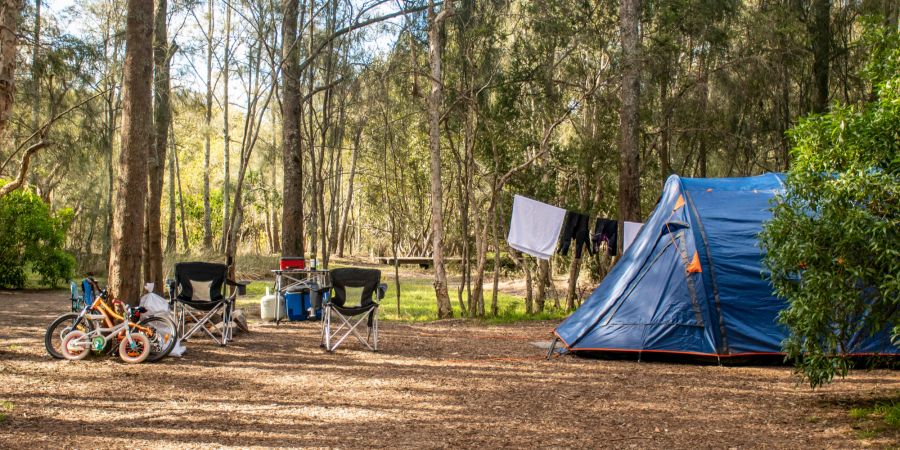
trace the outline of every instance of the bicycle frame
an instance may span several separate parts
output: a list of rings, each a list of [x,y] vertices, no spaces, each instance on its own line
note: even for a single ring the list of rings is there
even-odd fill
[[[150,339],[154,336],[154,329],[137,324],[126,319],[123,315],[118,313],[106,303],[107,294],[105,290],[98,290],[99,294],[95,297],[94,302],[90,305],[86,304],[69,329],[74,329],[84,320],[91,320],[94,324],[94,328],[87,336],[89,343],[96,337],[104,337],[104,347],[114,336],[118,341],[123,338],[127,338],[129,343],[132,343],[131,334],[132,329],[142,332]],[[101,320],[107,327],[100,327]],[[98,314],[91,314],[91,311],[96,311]]]
[[[95,338],[99,337],[103,338],[103,346],[99,347],[105,347],[107,343],[114,339],[118,341],[121,338],[127,339],[130,344],[134,342],[131,337],[131,330],[133,323],[127,321],[123,321],[118,324],[108,328],[98,327],[87,333],[83,339],[75,342],[75,344],[84,346],[93,347],[92,344]]]

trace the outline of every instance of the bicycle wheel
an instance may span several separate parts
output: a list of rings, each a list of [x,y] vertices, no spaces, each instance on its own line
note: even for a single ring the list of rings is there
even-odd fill
[[[169,355],[176,343],[176,324],[170,319],[163,316],[151,316],[143,319],[138,323],[142,326],[147,327],[153,330],[152,336],[148,336],[151,348],[151,352],[146,361],[149,362],[155,362]]]
[[[80,360],[85,358],[90,353],[91,345],[85,333],[79,330],[74,330],[67,334],[62,343],[61,352],[65,359],[74,360]]]
[[[151,350],[150,340],[142,333],[131,333],[131,342],[126,338],[122,340],[119,346],[119,355],[122,360],[128,363],[139,363],[145,361],[150,354]]]
[[[56,359],[63,359],[65,358],[61,351],[63,340],[69,332],[73,331],[72,325],[79,315],[78,313],[66,313],[55,319],[46,329],[44,339],[45,347],[50,356]],[[93,330],[93,325],[89,320],[83,319],[76,328],[84,333],[88,333]]]

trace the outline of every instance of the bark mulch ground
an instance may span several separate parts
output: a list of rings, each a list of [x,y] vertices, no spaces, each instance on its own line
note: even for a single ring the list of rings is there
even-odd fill
[[[489,326],[453,321],[418,324],[382,323],[382,352],[371,353],[352,343],[330,355],[320,350],[318,324],[263,325],[251,316],[251,333],[241,334],[225,349],[198,338],[188,344],[188,354],[154,364],[128,365],[111,358],[93,358],[78,362],[52,360],[42,347],[43,328],[67,307],[66,292],[0,292],[0,414],[0,448],[115,448],[306,447],[392,447],[415,448],[454,447],[703,448],[850,448],[898,446],[896,432],[862,440],[847,412],[856,403],[898,395],[900,372],[864,370],[817,391],[797,383],[789,367],[728,367],[562,358],[545,362],[543,351],[528,343],[547,339],[555,323]]]

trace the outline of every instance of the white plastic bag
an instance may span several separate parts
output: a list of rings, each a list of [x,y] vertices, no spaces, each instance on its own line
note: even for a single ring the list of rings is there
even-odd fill
[[[169,309],[169,304],[166,299],[152,292],[149,292],[141,297],[140,305],[146,309],[146,316],[163,316],[168,318],[175,322],[174,314]],[[179,338],[169,355],[170,356],[181,357],[186,351],[186,347]],[[153,288],[152,283],[148,283],[146,287],[149,291]]]
[[[169,313],[169,304],[166,299],[152,292],[150,292],[141,297],[140,306],[144,307],[149,315],[158,315],[161,313]]]

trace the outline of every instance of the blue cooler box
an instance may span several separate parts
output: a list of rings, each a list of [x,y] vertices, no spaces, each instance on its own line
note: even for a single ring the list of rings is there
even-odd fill
[[[322,315],[321,302],[317,307],[313,316],[311,318],[308,311],[312,306],[312,301],[309,290],[298,292],[289,292],[285,294],[285,302],[288,320],[294,321],[320,320]],[[327,299],[330,293],[325,291],[324,296]],[[317,295],[315,292],[313,295]]]

